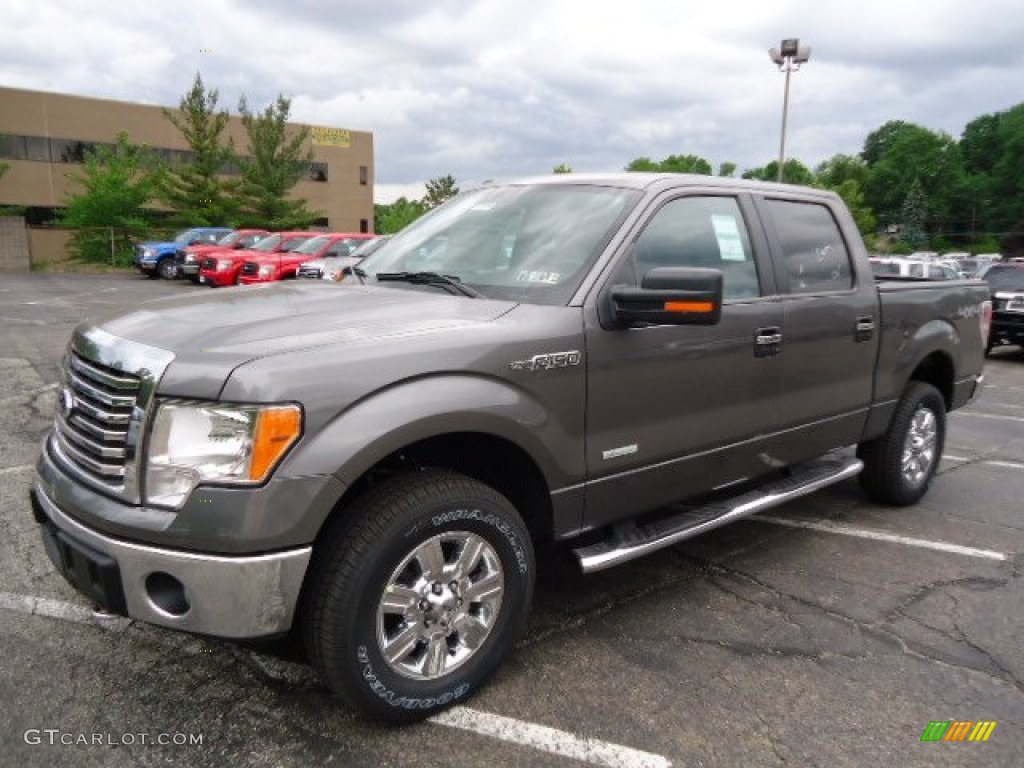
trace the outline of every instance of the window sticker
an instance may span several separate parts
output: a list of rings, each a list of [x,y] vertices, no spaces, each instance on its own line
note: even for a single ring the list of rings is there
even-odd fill
[[[711,218],[722,260],[726,261],[745,262],[746,258],[736,218],[730,215],[712,214]]]
[[[561,276],[559,272],[537,271],[521,270],[517,275],[517,281],[520,282],[532,283],[555,284],[559,282]]]

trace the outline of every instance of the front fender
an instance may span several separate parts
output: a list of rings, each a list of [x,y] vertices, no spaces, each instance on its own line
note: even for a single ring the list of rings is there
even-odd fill
[[[403,381],[367,396],[350,406],[315,434],[302,441],[281,470],[291,476],[332,474],[348,488],[382,459],[408,445],[436,436],[457,433],[480,433],[502,438],[518,446],[535,461],[552,491],[581,480],[585,473],[583,431],[583,398],[576,398],[572,413],[553,413],[530,393],[505,381],[481,375],[451,373]]]

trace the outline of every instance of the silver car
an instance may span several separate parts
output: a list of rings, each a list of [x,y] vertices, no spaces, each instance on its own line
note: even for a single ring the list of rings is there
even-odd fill
[[[338,279],[338,275],[346,268],[353,266],[372,253],[389,239],[389,235],[364,241],[347,255],[331,255],[318,259],[303,263],[297,273],[297,277],[304,278],[334,280]]]

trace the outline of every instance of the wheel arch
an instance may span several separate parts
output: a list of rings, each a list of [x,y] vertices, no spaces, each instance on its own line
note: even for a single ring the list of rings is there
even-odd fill
[[[911,373],[907,385],[915,381],[920,381],[931,384],[942,394],[946,407],[947,412],[952,408],[955,374],[955,366],[951,355],[945,350],[934,350],[920,361]]]

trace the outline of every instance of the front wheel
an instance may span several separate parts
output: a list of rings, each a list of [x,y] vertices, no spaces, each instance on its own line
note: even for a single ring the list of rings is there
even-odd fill
[[[400,475],[371,489],[333,522],[318,543],[303,600],[302,626],[308,653],[322,677],[336,694],[362,712],[393,723],[422,719],[471,695],[497,668],[525,626],[533,591],[534,563],[532,546],[524,523],[509,501],[485,484],[443,469]]]
[[[156,270],[160,277],[164,279],[171,280],[175,279],[177,274],[177,266],[172,258],[164,258],[159,261]]]
[[[858,448],[858,456],[864,463],[864,469],[859,477],[862,488],[873,501],[898,506],[913,504],[925,494],[940,461],[944,444],[946,408],[942,394],[930,383],[916,381],[910,383],[897,405],[888,429],[882,436],[861,444]]]

